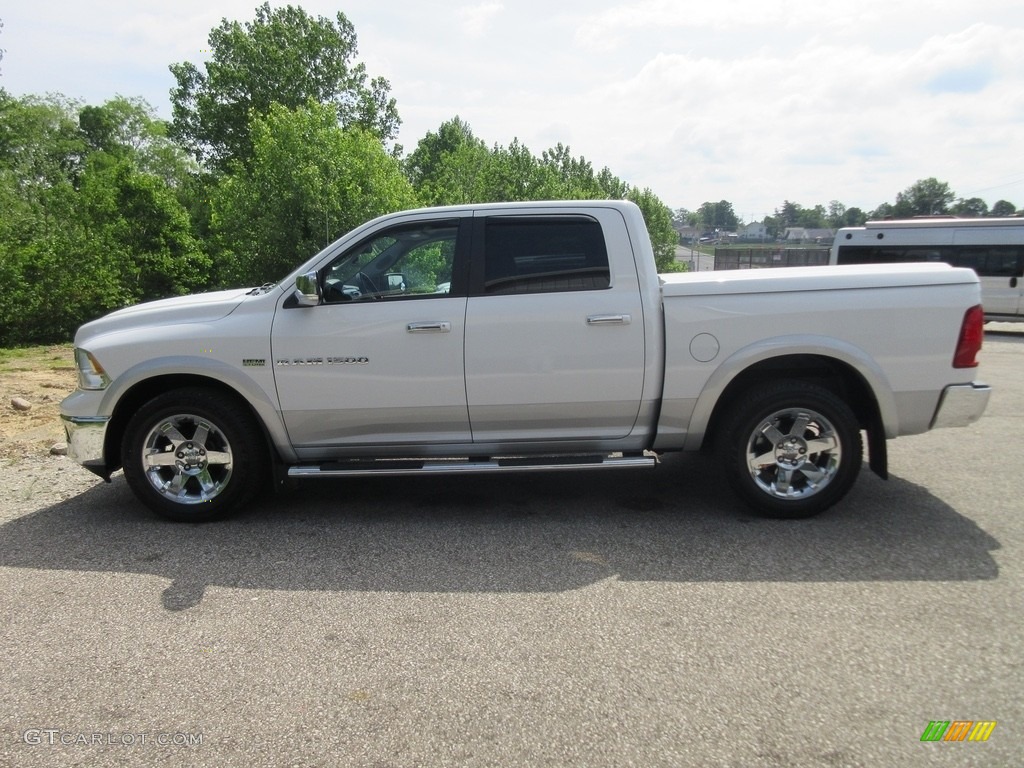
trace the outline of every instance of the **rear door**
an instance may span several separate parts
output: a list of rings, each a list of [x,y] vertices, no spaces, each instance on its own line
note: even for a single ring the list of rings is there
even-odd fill
[[[474,442],[612,440],[628,436],[636,421],[642,396],[645,361],[644,317],[633,253],[621,214],[613,209],[591,209],[574,215],[562,209],[547,216],[532,211],[524,214],[477,213],[473,238],[473,271],[466,323],[466,393]]]

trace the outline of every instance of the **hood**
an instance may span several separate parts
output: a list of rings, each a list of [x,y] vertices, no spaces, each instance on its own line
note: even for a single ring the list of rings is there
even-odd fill
[[[247,298],[248,288],[235,289],[176,297],[148,302],[118,310],[82,326],[76,335],[75,342],[77,346],[84,339],[105,333],[140,327],[190,323],[206,323],[218,320],[228,315]]]

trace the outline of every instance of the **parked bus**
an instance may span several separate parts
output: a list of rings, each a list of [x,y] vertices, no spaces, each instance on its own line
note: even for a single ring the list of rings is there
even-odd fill
[[[917,262],[942,262],[974,269],[980,279],[986,321],[1024,321],[1024,218],[981,218],[923,217],[904,220],[871,221],[862,227],[843,228],[838,231],[830,253],[830,264],[863,264]]]

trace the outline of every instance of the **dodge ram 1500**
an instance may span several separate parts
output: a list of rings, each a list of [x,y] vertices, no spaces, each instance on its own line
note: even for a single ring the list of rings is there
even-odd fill
[[[185,521],[208,521],[238,508],[272,478],[563,470],[653,466],[661,452],[711,449],[725,483],[760,514],[802,518],[826,509],[847,494],[862,467],[862,431],[868,438],[871,469],[886,476],[886,439],[975,422],[985,409],[990,388],[974,379],[983,332],[978,279],[972,271],[941,265],[843,266],[659,275],[640,209],[620,200],[475,205],[407,211],[376,218],[339,239],[276,284],[157,301],[121,310],[83,326],[74,339],[80,387],[61,404],[71,456],[107,480],[120,467],[138,498],[162,516]]]

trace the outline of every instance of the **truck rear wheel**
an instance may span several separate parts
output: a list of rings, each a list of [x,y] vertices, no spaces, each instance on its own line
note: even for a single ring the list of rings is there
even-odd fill
[[[780,380],[739,397],[742,403],[725,425],[718,442],[720,460],[730,484],[741,498],[763,516],[777,518],[805,518],[820,513],[840,500],[850,490],[860,470],[863,450],[858,422],[848,405],[836,395],[820,386],[797,380]]]
[[[145,403],[127,424],[122,451],[122,462],[127,482],[138,498],[159,515],[179,522],[206,522],[224,517],[249,500],[265,480],[267,460],[261,433],[247,409],[236,401],[213,391],[199,388],[188,388],[162,394]]]

